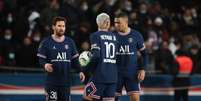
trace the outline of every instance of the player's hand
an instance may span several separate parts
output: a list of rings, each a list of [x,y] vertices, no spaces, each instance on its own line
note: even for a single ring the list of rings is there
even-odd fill
[[[145,77],[145,70],[139,70],[138,73],[138,79],[139,81],[143,81]]]
[[[48,63],[46,63],[44,67],[47,72],[53,72],[53,69],[52,64]]]
[[[79,74],[81,82],[84,82],[85,78],[85,76],[83,72],[80,72]]]

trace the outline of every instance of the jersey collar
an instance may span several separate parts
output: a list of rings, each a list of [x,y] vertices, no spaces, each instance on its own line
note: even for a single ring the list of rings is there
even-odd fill
[[[123,33],[124,32],[117,32],[121,35],[124,36],[128,35],[131,31],[131,28],[129,27],[127,32]]]
[[[58,43],[64,42],[65,38],[65,36],[64,35],[59,38],[58,38],[53,35],[51,36],[54,41]]]

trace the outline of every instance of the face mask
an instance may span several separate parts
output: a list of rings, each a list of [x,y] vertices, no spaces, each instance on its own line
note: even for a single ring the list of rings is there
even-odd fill
[[[132,10],[132,6],[131,2],[129,2],[127,1],[125,5],[125,9],[128,11],[131,11]]]
[[[197,12],[195,8],[192,8],[191,11],[194,18],[197,18]]]
[[[8,15],[7,20],[7,22],[11,23],[13,20],[12,15]]]
[[[186,43],[185,48],[190,49],[188,48],[192,47],[192,44],[193,43],[190,42]]]
[[[147,13],[147,9],[146,5],[141,5],[140,9],[140,13],[143,14]]]
[[[33,40],[37,42],[39,42],[41,38],[39,36],[35,36],[34,38],[33,36]]]
[[[128,11],[131,11],[132,9],[132,7],[130,6],[126,6],[126,8],[124,8]]]
[[[110,0],[110,2],[108,3],[111,7],[112,6],[115,4],[116,0]]]
[[[82,10],[86,11],[87,9],[88,11],[88,7],[87,3],[84,3],[82,6]]]
[[[10,54],[9,52],[9,59],[14,59],[15,58],[15,54],[11,52]]]
[[[6,35],[3,37],[7,40],[10,40],[12,37],[12,35]]]
[[[140,10],[141,15],[142,14],[144,14],[148,11],[144,10]]]

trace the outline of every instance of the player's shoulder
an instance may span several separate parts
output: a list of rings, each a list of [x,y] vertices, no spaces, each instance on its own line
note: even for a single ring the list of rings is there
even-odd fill
[[[115,35],[116,33],[112,31],[107,32],[112,35]]]
[[[142,35],[140,32],[134,29],[131,29],[131,34],[137,37],[141,37]]]
[[[98,31],[94,32],[89,35],[92,36],[98,35]]]
[[[40,42],[43,43],[47,43],[51,40],[51,36],[50,36],[43,38],[44,39]]]
[[[65,41],[72,43],[74,43],[74,41],[71,37],[65,36]]]
[[[69,41],[73,41],[73,39],[71,37],[65,36],[65,39]]]
[[[115,33],[110,31],[97,31],[92,33],[91,32],[90,37],[99,37],[99,36],[107,34],[108,36],[108,34],[111,35],[115,35]]]
[[[114,33],[110,31],[97,31],[91,34],[93,35],[97,35],[108,34],[114,35]]]
[[[51,37],[49,36],[44,38],[43,38],[39,45],[39,48],[46,47],[48,46],[51,40]]]
[[[110,32],[114,34],[112,35],[115,35],[117,38],[119,35],[118,31],[112,31]]]
[[[100,36],[100,32],[99,31],[95,31],[97,32],[94,32],[90,34],[90,38],[96,37]]]

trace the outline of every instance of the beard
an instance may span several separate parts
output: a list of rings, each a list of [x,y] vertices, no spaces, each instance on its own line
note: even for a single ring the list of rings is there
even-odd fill
[[[56,35],[60,37],[64,35],[65,32],[62,30],[57,30],[56,33]]]
[[[124,29],[122,28],[116,28],[116,31],[120,32],[124,32]]]

